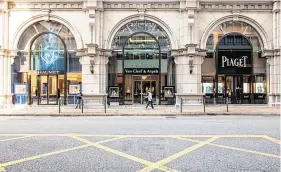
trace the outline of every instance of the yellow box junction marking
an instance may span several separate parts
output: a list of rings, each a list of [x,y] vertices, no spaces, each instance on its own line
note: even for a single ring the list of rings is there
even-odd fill
[[[262,152],[255,151],[246,149],[240,148],[229,146],[222,145],[218,144],[211,143],[207,143],[207,145],[208,145],[224,148],[238,151],[250,153],[255,154],[261,155],[269,157],[278,158],[280,159],[281,157],[280,155],[276,155]],[[192,139],[184,138],[179,138],[178,136],[178,139],[183,140],[185,140],[197,143],[203,142],[201,141]]]
[[[122,152],[121,152],[102,145],[98,143],[92,142],[88,140],[75,136],[70,136],[73,138],[85,143],[90,144],[95,147],[103,150],[114,154],[125,158],[148,166],[155,163],[136,157]],[[156,167],[158,169],[167,172],[176,172],[178,171],[173,169],[160,165]],[[124,138],[128,136],[123,137]]]
[[[6,170],[4,169],[5,168],[0,166],[0,172],[6,172]]]
[[[63,153],[71,151],[80,149],[85,148],[93,145],[92,144],[91,142],[91,144],[87,144],[83,145],[70,148],[65,149],[52,152],[42,154],[34,156],[21,159],[8,162],[0,164],[0,167],[4,167],[20,163],[33,160],[54,155]],[[98,144],[101,143],[109,142],[114,140],[121,139],[119,138],[113,138],[115,139],[110,139],[98,142],[92,142]]]
[[[281,143],[281,141],[279,140],[266,135],[263,137],[263,138],[272,142],[276,143],[280,145]]]
[[[220,137],[213,137],[205,141],[201,142],[186,149],[170,156],[153,164],[149,165],[149,166],[144,168],[138,171],[141,172],[149,172],[159,167],[159,166],[163,166],[163,165],[168,163],[169,162],[179,158],[199,148],[204,146],[209,143],[219,138]]]
[[[137,162],[148,166],[140,171],[150,171],[154,169],[159,169],[163,171],[178,171],[164,166],[165,164],[187,154],[203,146],[208,145],[229,149],[244,152],[270,157],[277,158],[281,158],[279,155],[277,155],[261,152],[255,151],[234,147],[217,144],[210,143],[216,139],[221,138],[263,138],[270,141],[275,143],[280,144],[280,140],[264,135],[245,135],[247,134],[241,135],[112,135],[90,134],[0,134],[0,136],[16,136],[13,138],[11,138],[0,140],[0,142],[3,141],[15,140],[28,137],[37,136],[50,137],[48,136],[66,137],[66,136],[80,141],[87,144],[83,145],[65,149],[43,154],[25,158],[4,163],[0,165],[0,172],[1,172],[1,166],[5,171],[4,167],[24,162],[54,155],[67,152],[84,148],[92,146],[103,150]],[[177,139],[189,141],[197,143],[197,144],[155,163],[121,152],[102,145],[100,144],[121,139],[123,138],[177,138]],[[92,142],[87,140],[80,137],[112,137],[109,139],[97,142]],[[202,141],[191,139],[192,137],[203,138],[211,138],[205,141]]]
[[[33,137],[29,135],[25,136],[17,137],[13,138],[9,138],[0,140],[0,142],[8,141],[20,139],[24,138]]]

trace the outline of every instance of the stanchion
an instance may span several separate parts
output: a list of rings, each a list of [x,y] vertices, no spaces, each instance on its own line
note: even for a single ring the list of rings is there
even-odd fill
[[[228,99],[226,99],[227,111],[228,113]]]
[[[59,113],[61,113],[61,99],[59,99]]]
[[[104,96],[104,108],[106,114],[106,110],[107,98],[108,97]]]
[[[205,114],[205,98],[203,98],[203,102],[204,112]]]
[[[82,114],[84,111],[84,100],[82,98]]]
[[[182,97],[181,99],[180,110],[182,114],[182,112],[183,101]]]

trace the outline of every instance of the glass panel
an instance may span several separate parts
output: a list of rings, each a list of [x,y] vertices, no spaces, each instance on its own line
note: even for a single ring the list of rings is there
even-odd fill
[[[266,81],[265,76],[255,76],[255,85],[254,83],[255,87],[255,93],[266,93]]]
[[[169,38],[165,30],[155,23],[145,20],[135,20],[137,21],[133,21],[126,24],[116,33],[113,39],[112,46],[113,49],[118,50],[122,50],[122,49],[128,38],[132,33],[141,32],[145,32],[155,36],[159,43],[161,47],[161,51],[164,52],[165,52],[169,51],[170,47],[170,43]]]
[[[259,44],[258,38],[258,34],[254,28],[248,24],[240,21],[228,21],[226,22],[221,24],[216,27],[209,36],[207,43],[207,47],[209,52],[211,52],[215,51],[217,43],[223,35],[233,32],[236,32],[244,34],[250,41],[252,44],[254,53],[260,51],[261,49],[260,42]],[[233,43],[237,44],[241,44],[246,43],[247,45],[247,41],[245,39],[239,38],[234,40],[234,39],[230,37],[229,39],[225,39],[220,42],[223,44],[233,44]]]
[[[204,94],[208,93],[206,94],[213,93],[214,91],[214,82],[213,84],[214,78],[212,77],[202,77],[202,93]]]
[[[224,88],[225,90],[224,85],[224,77],[220,76],[219,78],[218,76],[218,92],[219,94],[223,94],[224,92]]]
[[[40,89],[39,98],[40,96],[39,102],[40,100],[39,104],[48,104],[48,95],[47,97],[48,93],[48,83],[47,76],[41,76],[40,79]]]
[[[63,44],[59,38],[55,35],[51,34],[42,34],[44,35],[38,37],[34,42],[32,46],[31,57],[31,70],[57,70],[64,71],[64,49]]]
[[[49,102],[47,103],[52,104],[57,104],[57,95],[58,97],[57,93],[61,91],[58,90],[57,81],[57,76],[49,76],[48,85],[48,90]]]
[[[250,76],[244,76],[243,79],[243,93],[250,93]]]

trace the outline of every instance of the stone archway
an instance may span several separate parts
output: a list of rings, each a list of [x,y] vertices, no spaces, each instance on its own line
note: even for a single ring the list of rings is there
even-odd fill
[[[259,23],[252,19],[248,17],[241,15],[240,14],[238,20],[233,20],[234,16],[235,15],[229,15],[224,17],[223,17],[213,22],[207,27],[202,35],[200,42],[200,48],[202,49],[206,49],[206,46],[209,36],[215,28],[223,23],[231,21],[235,22],[241,22],[245,23],[254,28],[258,35],[258,38],[261,44],[262,50],[272,49],[271,48],[270,42],[265,30],[264,29]]]

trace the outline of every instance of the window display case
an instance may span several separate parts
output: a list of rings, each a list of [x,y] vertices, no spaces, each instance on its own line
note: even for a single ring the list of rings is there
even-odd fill
[[[266,76],[264,75],[256,75],[258,76],[254,76],[254,103],[266,103]]]

